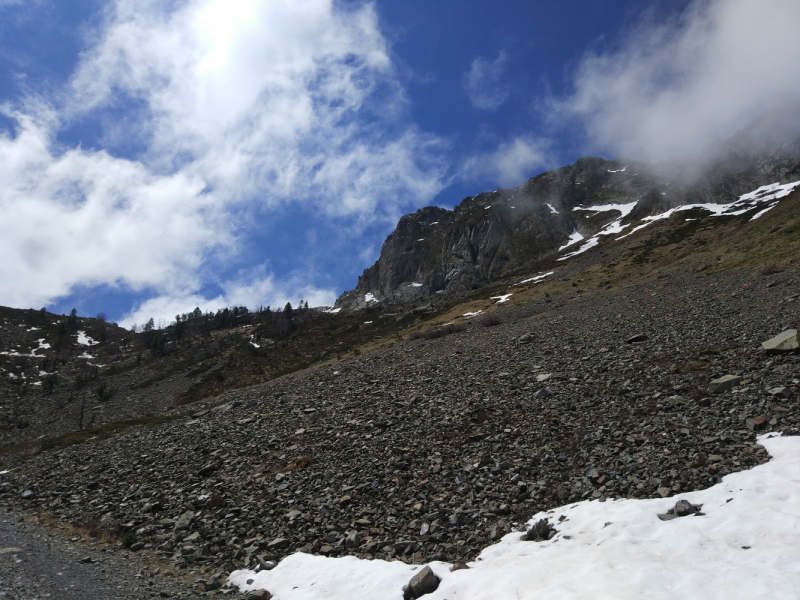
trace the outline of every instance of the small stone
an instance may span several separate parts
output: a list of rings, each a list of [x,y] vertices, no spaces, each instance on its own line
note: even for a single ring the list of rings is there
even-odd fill
[[[464,562],[460,560],[456,560],[451,568],[451,571],[464,570],[469,569],[468,565]]]
[[[553,395],[551,388],[547,387],[538,391],[534,394],[534,398],[538,398],[536,399],[548,397]]]
[[[433,572],[429,566],[426,566],[413,576],[404,592],[404,600],[413,600],[419,598],[424,595],[434,592],[439,586],[440,580]]]
[[[523,344],[529,343],[533,341],[533,337],[531,334],[527,333],[521,336],[518,341]]]
[[[174,527],[174,531],[180,531],[188,529],[194,517],[194,511],[186,511],[178,518],[176,522]]]
[[[214,473],[218,469],[217,465],[211,464],[205,466],[198,471],[198,475],[202,477],[207,477]]]
[[[549,373],[543,374],[539,373],[536,378],[538,383],[539,382],[543,382],[549,380],[552,376],[553,375]]]
[[[762,347],[768,352],[788,352],[800,349],[800,337],[797,330],[790,329],[784,331],[776,336],[762,343]]]
[[[752,431],[756,431],[764,428],[766,424],[766,420],[764,416],[758,416],[745,419],[745,423],[748,429]]]
[[[668,487],[659,487],[657,491],[658,494],[662,497],[667,497],[671,495],[672,493],[672,489]]]
[[[268,549],[275,549],[275,550],[288,548],[291,542],[285,538],[276,538],[267,544]]]
[[[782,398],[790,399],[794,397],[793,391],[789,388],[785,386],[781,386],[779,387],[773,388],[767,391],[770,395],[784,397]]]
[[[686,500],[679,500],[675,505],[673,509],[673,513],[679,517],[686,516],[695,512],[695,510],[691,503]]]
[[[339,500],[339,504],[341,507],[345,507],[349,505],[350,504],[352,500],[351,496],[347,495],[343,495]]]
[[[741,383],[743,377],[734,375],[727,375],[711,381],[709,385],[709,391],[716,394],[730,390]]]
[[[21,494],[22,499],[27,500],[34,498],[36,494],[33,490],[29,489],[27,489],[23,491],[22,496]]]
[[[529,541],[534,541],[539,542],[546,541],[554,537],[557,532],[552,526],[547,519],[541,519],[533,525],[526,533],[523,539]]]
[[[626,343],[636,343],[646,341],[649,337],[645,334],[637,334],[626,340]]]

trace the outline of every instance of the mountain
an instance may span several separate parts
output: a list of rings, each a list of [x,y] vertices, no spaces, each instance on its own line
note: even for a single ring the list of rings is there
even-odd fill
[[[591,157],[579,159],[575,164],[538,175],[515,189],[500,189],[464,199],[453,211],[430,206],[403,217],[383,245],[379,259],[361,275],[355,288],[339,297],[335,306],[345,310],[361,309],[371,303],[403,303],[424,300],[437,295],[462,298],[465,293],[513,274],[541,269],[575,249],[570,242],[631,231],[649,217],[666,214],[669,210],[693,205],[725,204],[764,185],[800,180],[800,140],[764,147],[753,140],[764,138],[763,127],[758,132],[742,131],[709,159],[685,158],[659,165],[623,158],[612,161]]]

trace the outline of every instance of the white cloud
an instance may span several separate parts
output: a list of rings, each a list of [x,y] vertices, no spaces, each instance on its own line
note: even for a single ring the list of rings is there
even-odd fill
[[[335,302],[336,296],[334,290],[318,288],[305,277],[296,274],[285,281],[278,281],[273,277],[265,273],[264,269],[254,269],[246,273],[241,273],[235,281],[227,282],[222,293],[212,299],[197,293],[181,295],[162,295],[149,299],[137,306],[120,321],[120,325],[129,328],[136,324],[145,324],[151,317],[156,321],[172,322],[176,315],[189,312],[198,306],[203,312],[234,306],[246,306],[251,309],[261,306],[283,307],[289,301],[296,307],[301,300],[307,301],[311,307],[330,306]]]
[[[664,24],[645,23],[631,33],[618,50],[586,55],[575,77],[575,93],[559,106],[558,117],[569,119],[577,116],[584,121],[590,138],[596,148],[635,157],[659,159],[701,150],[707,145],[728,137],[763,114],[787,104],[800,106],[800,37],[800,4],[795,0],[698,0],[678,20]]]
[[[120,285],[134,290],[153,289],[164,307],[192,299],[207,277],[203,270],[210,258],[236,254],[236,238],[249,223],[234,220],[256,205],[270,209],[290,202],[338,219],[333,228],[358,227],[375,219],[393,221],[404,208],[431,199],[443,186],[444,165],[431,158],[440,142],[406,122],[403,93],[395,78],[373,7],[369,4],[348,8],[331,0],[258,1],[190,0],[176,4],[155,0],[117,0],[110,4],[95,43],[84,52],[68,86],[56,97],[30,97],[20,106],[3,109],[18,124],[16,135],[0,137],[0,255],[0,303],[20,306],[45,304],[79,286]],[[104,122],[104,150],[61,147],[55,140],[63,129],[86,120]],[[144,144],[145,150],[131,156],[128,139]],[[123,117],[113,116],[131,105],[139,108]],[[265,277],[277,289],[284,285]]]
[[[473,105],[477,108],[484,110],[494,110],[500,107],[507,99],[509,95],[509,87],[501,84],[507,60],[506,51],[502,50],[494,61],[482,57],[478,57],[474,59],[468,72],[464,77],[464,88]]]
[[[462,167],[461,171],[464,179],[474,179],[484,176],[490,177],[497,181],[501,186],[518,186],[531,177],[534,171],[546,166],[551,162],[548,153],[548,142],[544,140],[527,137],[518,137],[510,142],[501,145],[493,152],[470,157]]]

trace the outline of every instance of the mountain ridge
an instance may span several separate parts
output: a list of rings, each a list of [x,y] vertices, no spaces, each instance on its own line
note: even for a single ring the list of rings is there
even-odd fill
[[[587,238],[596,235],[617,219],[623,229],[635,222],[685,205],[727,203],[764,185],[789,182],[791,178],[800,179],[800,138],[764,149],[745,145],[745,141],[753,137],[752,132],[744,132],[727,143],[727,151],[708,163],[698,174],[687,159],[657,165],[626,158],[611,160],[595,157],[583,157],[573,164],[540,174],[513,189],[500,189],[466,198],[451,211],[440,207],[425,207],[402,217],[383,245],[379,259],[364,271],[354,289],[341,295],[333,306],[345,310],[359,310],[370,304],[384,302],[390,304],[423,301],[437,295],[456,297],[514,273],[533,269],[557,258],[575,233]],[[628,212],[605,210],[587,214],[579,210],[588,206],[607,207],[612,205],[629,206]]]

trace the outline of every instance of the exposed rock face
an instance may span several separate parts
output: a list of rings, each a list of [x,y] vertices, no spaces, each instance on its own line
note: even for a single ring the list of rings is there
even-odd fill
[[[335,306],[346,309],[359,309],[376,302],[398,303],[421,300],[437,294],[457,295],[524,269],[533,269],[543,261],[557,257],[574,232],[588,238],[625,214],[621,210],[581,211],[578,207],[629,205],[630,211],[621,221],[625,224],[686,204],[728,202],[763,185],[800,179],[800,139],[767,153],[739,139],[730,142],[722,160],[704,168],[704,176],[695,175],[696,166],[687,162],[656,166],[622,157],[613,161],[592,157],[581,158],[575,164],[538,175],[516,189],[500,189],[464,199],[453,211],[436,207],[427,207],[401,218],[395,230],[385,241],[378,261],[364,272],[354,290],[344,293]],[[687,184],[687,173],[693,173]]]

